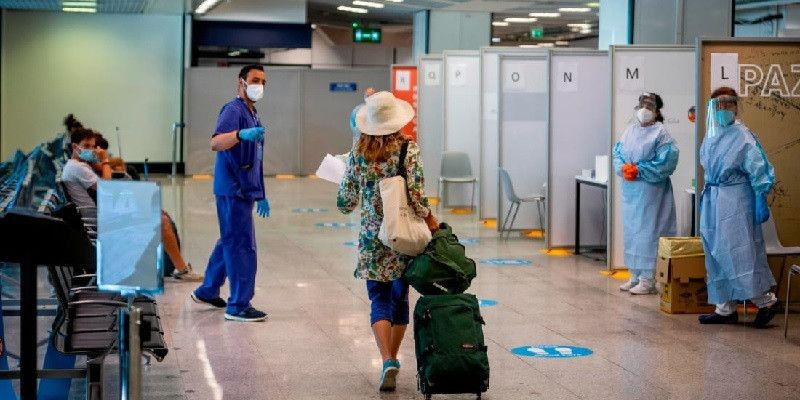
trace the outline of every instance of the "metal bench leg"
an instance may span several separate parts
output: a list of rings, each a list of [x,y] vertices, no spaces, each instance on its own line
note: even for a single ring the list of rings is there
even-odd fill
[[[475,191],[477,182],[473,182],[472,184],[472,188],[471,201],[470,211],[472,211],[474,210],[475,198]]]
[[[786,340],[788,333],[788,324],[789,304],[791,292],[791,284],[793,272],[790,268],[788,275],[787,283],[786,300],[784,316],[784,337]]]

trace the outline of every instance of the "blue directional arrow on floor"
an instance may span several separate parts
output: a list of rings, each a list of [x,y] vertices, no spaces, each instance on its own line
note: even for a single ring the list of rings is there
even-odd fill
[[[329,211],[328,209],[322,208],[297,208],[292,210],[293,213],[324,213]]]
[[[488,259],[480,260],[481,264],[496,266],[527,266],[532,264],[531,261],[523,259],[509,259],[496,258],[492,259]]]
[[[533,346],[523,346],[514,348],[510,351],[517,356],[547,358],[565,358],[582,357],[592,355],[593,351],[587,348],[573,346],[545,345],[535,345]]]
[[[347,228],[356,226],[356,224],[354,223],[348,222],[344,223],[338,222],[326,222],[322,223],[318,223],[314,225],[318,227],[337,228]]]
[[[357,247],[358,245],[358,241],[354,241],[356,240],[352,241],[349,241],[344,243],[345,246],[350,247]]]
[[[480,243],[480,239],[474,238],[465,238],[459,240],[462,245],[475,245]]]
[[[492,307],[497,305],[498,303],[498,301],[490,299],[480,299],[479,302],[479,306],[482,307]]]

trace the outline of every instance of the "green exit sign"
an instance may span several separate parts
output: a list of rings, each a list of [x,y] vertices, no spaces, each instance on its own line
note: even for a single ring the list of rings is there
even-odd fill
[[[532,30],[531,28],[530,34],[531,38],[543,38],[544,36],[544,29],[542,28],[533,28]]]
[[[353,42],[358,43],[381,43],[381,35],[382,37],[381,29],[363,28],[353,28]]]

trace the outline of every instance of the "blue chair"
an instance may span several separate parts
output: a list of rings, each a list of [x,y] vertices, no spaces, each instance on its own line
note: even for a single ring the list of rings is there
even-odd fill
[[[506,198],[511,204],[501,227],[500,233],[501,237],[506,232],[508,232],[507,237],[509,237],[514,223],[520,207],[522,203],[536,203],[540,228],[544,231],[543,218],[543,209],[546,207],[544,195],[525,197],[520,197],[516,194],[509,173],[504,169],[500,167],[499,172],[502,189],[505,193]],[[509,220],[510,215],[511,219]]]

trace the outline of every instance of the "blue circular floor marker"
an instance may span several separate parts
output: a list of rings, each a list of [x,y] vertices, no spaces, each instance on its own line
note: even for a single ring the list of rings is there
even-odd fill
[[[318,223],[314,225],[318,227],[335,228],[347,228],[356,226],[356,224],[351,222],[342,223],[340,222],[321,222],[323,223]]]
[[[328,209],[322,208],[296,208],[291,211],[294,213],[324,213],[329,211]]]
[[[593,354],[592,350],[587,348],[572,346],[546,345],[536,345],[532,346],[524,346],[513,348],[511,351],[513,355],[528,357],[551,358],[568,358],[589,356]]]
[[[480,243],[480,239],[476,238],[463,238],[465,239],[460,239],[460,243],[463,245],[475,245]]]
[[[358,241],[355,240],[353,241],[344,242],[344,245],[348,247],[357,247],[358,245]]]
[[[480,299],[479,302],[479,306],[482,307],[492,307],[497,305],[498,303],[498,301],[490,299]]]
[[[479,261],[483,264],[497,266],[527,266],[532,264],[531,260],[519,259],[509,259],[496,258],[492,259],[486,259]]]

